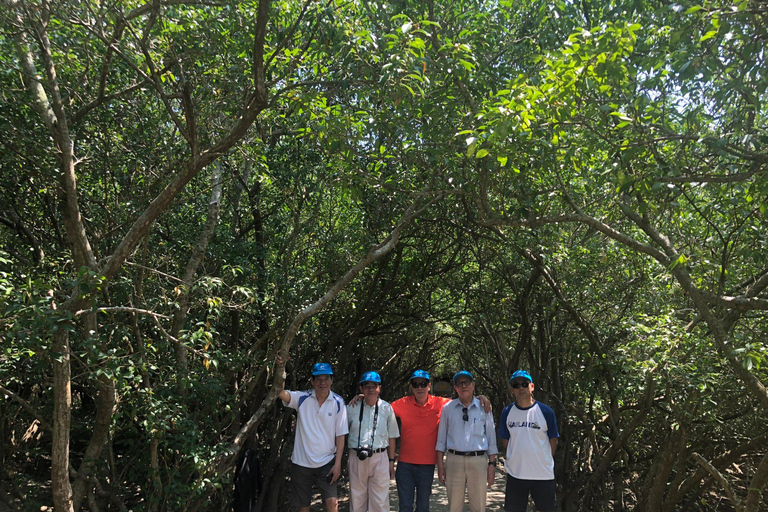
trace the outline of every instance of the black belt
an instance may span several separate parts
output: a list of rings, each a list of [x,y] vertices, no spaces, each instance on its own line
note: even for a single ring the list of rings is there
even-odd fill
[[[486,450],[473,451],[461,451],[450,449],[448,449],[448,452],[456,455],[465,456],[477,456],[484,455],[486,454]]]
[[[380,453],[386,451],[388,447],[385,447],[373,450],[372,449],[372,453]],[[350,448],[353,450],[357,451],[359,448]]]

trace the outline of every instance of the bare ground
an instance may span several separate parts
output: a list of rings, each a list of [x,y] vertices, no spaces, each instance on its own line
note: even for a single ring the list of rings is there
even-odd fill
[[[487,512],[503,512],[505,481],[505,472],[502,470],[496,472],[496,480],[493,486],[489,489],[487,497]],[[438,482],[437,476],[435,474],[432,493],[430,500],[430,512],[448,512],[448,503],[447,499],[446,488]],[[348,512],[349,508],[347,486],[342,483],[339,488],[339,508],[340,512]],[[393,478],[390,482],[390,512],[398,512],[398,499],[395,480]],[[312,505],[311,512],[323,512],[324,508],[318,499]],[[464,510],[469,511],[468,505],[465,505]]]

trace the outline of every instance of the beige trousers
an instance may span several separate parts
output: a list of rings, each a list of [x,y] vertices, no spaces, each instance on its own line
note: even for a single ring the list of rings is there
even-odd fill
[[[390,480],[388,455],[386,450],[372,455],[363,461],[358,460],[356,451],[350,449],[348,466],[350,485],[350,512],[389,512],[390,508],[389,493],[389,486]]]
[[[487,478],[487,455],[475,456],[462,456],[447,452],[445,462],[447,494],[450,512],[462,512],[464,505],[465,488],[471,512],[485,512],[486,508]]]

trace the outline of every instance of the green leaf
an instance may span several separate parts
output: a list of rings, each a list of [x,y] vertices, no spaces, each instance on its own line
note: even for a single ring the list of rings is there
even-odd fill
[[[469,71],[473,70],[475,66],[474,64],[463,59],[460,59],[459,61],[462,66]]]
[[[672,270],[679,264],[685,264],[688,260],[688,258],[683,254],[682,254],[669,266],[668,270]]]

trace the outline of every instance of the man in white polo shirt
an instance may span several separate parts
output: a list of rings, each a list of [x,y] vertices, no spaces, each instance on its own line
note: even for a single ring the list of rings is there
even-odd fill
[[[505,501],[505,512],[526,512],[529,494],[533,497],[537,512],[554,512],[556,508],[556,491],[553,457],[557,447],[559,434],[555,415],[551,408],[533,399],[534,384],[529,373],[523,370],[518,370],[512,374],[509,382],[515,401],[502,411],[498,434],[506,451],[505,469],[507,473],[507,481]]]
[[[309,512],[311,501],[313,484],[319,488],[328,512],[338,511],[337,488],[336,484],[341,472],[341,455],[348,430],[346,407],[342,398],[331,391],[333,372],[331,366],[326,363],[316,363],[313,368],[310,381],[313,389],[309,391],[280,391],[278,396],[285,406],[297,410],[298,415],[292,460],[291,477],[293,486],[292,501],[300,512]]]
[[[394,478],[394,469],[396,441],[400,434],[395,415],[391,405],[379,397],[381,389],[381,377],[376,371],[365,372],[360,380],[360,389],[364,399],[346,407],[349,427],[349,449],[350,512],[390,512],[389,490],[390,478]]]

